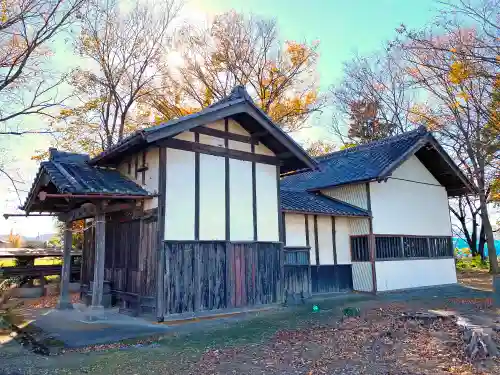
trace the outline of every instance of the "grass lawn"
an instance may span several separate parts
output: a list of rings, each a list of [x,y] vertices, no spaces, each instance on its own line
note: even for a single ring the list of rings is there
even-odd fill
[[[492,276],[487,269],[468,269],[466,270],[457,270],[457,278],[459,283],[477,289],[487,291],[492,291]]]

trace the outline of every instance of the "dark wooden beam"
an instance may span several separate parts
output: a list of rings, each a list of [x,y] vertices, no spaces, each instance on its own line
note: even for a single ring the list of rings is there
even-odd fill
[[[226,241],[230,241],[230,162],[229,157],[226,153],[225,158],[225,237]],[[229,131],[228,117],[224,119],[225,128],[225,132]],[[224,143],[226,150],[229,150],[229,142],[228,138],[225,138]]]
[[[158,322],[163,322],[165,311],[165,275],[169,270],[168,258],[165,255],[164,243],[166,206],[166,182],[167,177],[166,173],[167,169],[167,150],[163,147],[159,147],[158,177],[158,190],[159,194],[158,199],[157,237],[157,263],[156,308],[156,317]]]
[[[254,160],[252,163],[252,203],[253,225],[253,241],[257,241],[258,237],[257,216],[257,203],[256,180],[256,163]],[[255,154],[255,145],[251,143],[251,150],[252,154]]]
[[[337,265],[338,261],[337,257],[336,240],[336,230],[335,217],[331,215],[332,238],[333,251],[334,259],[334,265]]]
[[[373,293],[377,293],[377,287],[376,282],[377,284],[376,271],[375,261],[376,253],[376,242],[375,237],[373,233],[373,219],[371,203],[370,182],[366,182],[365,184],[367,199],[367,209],[370,214],[369,223],[369,230],[368,243],[372,273]]]
[[[316,265],[319,266],[320,265],[319,248],[318,228],[317,218],[317,214],[313,216],[314,222],[314,233],[315,249],[316,261]]]
[[[279,167],[276,168],[277,200],[278,224],[279,234],[279,238],[281,242],[285,245],[286,243],[286,233],[285,216],[285,212],[282,211],[281,206],[280,182],[281,178],[280,171]]]
[[[105,252],[105,214],[100,210],[104,207],[100,205],[98,208],[95,218],[95,244],[94,267],[94,276],[92,288],[92,308],[102,308],[103,287],[104,281]]]
[[[306,246],[309,247],[310,247],[309,225],[308,218],[309,215],[305,214],[305,230]]]
[[[138,167],[139,161],[138,153],[136,153],[135,156],[134,166],[134,170],[135,180],[137,180],[138,175],[138,171],[139,165]]]
[[[194,167],[195,177],[195,198],[194,215],[195,219],[194,226],[194,239],[199,241],[200,229],[200,153],[195,151],[195,163]],[[195,142],[199,144],[199,133],[195,133]]]
[[[203,126],[198,127],[190,130],[192,132],[206,135],[218,138],[230,140],[239,142],[243,143],[254,144],[252,145],[258,144],[258,141],[249,136],[242,135],[228,132]]]
[[[270,134],[269,133],[266,129],[265,131],[256,132],[252,134],[251,133],[251,138],[255,140],[259,140],[259,138],[261,138]]]
[[[71,260],[72,238],[72,227],[71,222],[66,221],[65,225],[63,245],[64,246],[63,261],[60,283],[60,295],[58,303],[57,308],[62,310],[67,309],[72,309],[73,307],[69,293],[69,285],[71,273]]]
[[[97,212],[96,205],[90,205],[82,206],[66,213],[61,214],[57,217],[61,221],[74,221],[92,217],[96,216]],[[130,211],[136,209],[136,203],[135,202],[131,203],[114,204],[105,206],[101,211],[106,214],[111,213],[123,211]]]
[[[233,150],[228,148],[209,145],[181,140],[175,139],[165,139],[158,142],[159,145],[162,146],[186,151],[197,152],[210,155],[227,157],[235,159],[273,165],[280,165],[281,163],[279,159],[275,157],[266,155],[254,154],[247,152],[237,150]]]

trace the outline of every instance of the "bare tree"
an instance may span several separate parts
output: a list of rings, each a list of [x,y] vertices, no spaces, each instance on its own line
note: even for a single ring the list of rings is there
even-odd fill
[[[80,36],[76,42],[75,48],[86,64],[73,72],[70,81],[74,89],[75,96],[78,100],[75,106],[61,111],[59,119],[64,121],[58,141],[58,147],[95,154],[111,146],[140,126],[140,122],[134,120],[134,113],[140,101],[154,93],[158,88],[160,66],[169,47],[171,23],[181,7],[175,0],[159,2],[136,2],[130,10],[123,9],[117,0],[93,0],[82,16],[82,28]]]
[[[410,109],[414,100],[414,93],[411,88],[408,76],[402,66],[396,51],[385,51],[368,57],[356,56],[344,65],[344,77],[338,85],[334,85],[331,89],[333,104],[335,108],[335,114],[333,118],[332,130],[345,144],[364,143],[401,133],[409,129],[411,125],[409,118]]]
[[[311,114],[320,110],[324,103],[319,93],[316,77],[318,56],[316,43],[280,42],[276,20],[265,20],[252,15],[247,17],[234,11],[218,15],[208,28],[197,28],[189,25],[179,33],[178,41],[182,64],[175,70],[170,70],[165,74],[166,86],[171,88],[153,102],[154,107],[167,119],[198,110],[228,95],[235,85],[244,85],[257,103],[270,117],[286,131],[290,132],[298,130],[305,125]]]
[[[25,115],[38,114],[51,116],[49,109],[60,104],[61,100],[56,97],[56,89],[61,82],[61,77],[53,77],[51,70],[46,63],[46,58],[51,52],[49,43],[59,34],[67,29],[75,20],[85,0],[4,0],[2,18],[0,26],[0,123],[4,123],[4,128],[0,130],[0,134],[19,135],[26,134],[21,130],[11,130],[5,126],[5,122]]]
[[[496,119],[498,115],[498,108],[493,99],[495,91],[498,90],[495,74],[495,65],[487,58],[478,59],[474,57],[485,52],[483,47],[489,37],[478,29],[472,30],[464,30],[458,26],[446,35],[433,33],[432,29],[422,31],[418,33],[408,32],[404,28],[400,30],[407,38],[397,45],[403,52],[403,57],[408,65],[408,71],[416,88],[424,91],[427,98],[426,102],[413,108],[414,121],[419,122],[438,132],[441,141],[449,151],[474,184],[478,194],[481,219],[489,251],[490,269],[491,273],[498,273],[498,263],[496,255],[493,234],[488,212],[490,185],[498,172],[498,153],[500,141]],[[478,53],[472,47],[479,39],[485,42],[477,44]],[[462,54],[457,51],[469,51]]]

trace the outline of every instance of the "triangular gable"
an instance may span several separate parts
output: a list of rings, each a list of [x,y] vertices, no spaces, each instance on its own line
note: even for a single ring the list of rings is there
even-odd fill
[[[142,130],[129,137],[91,160],[90,164],[104,164],[111,163],[124,153],[129,152],[177,135],[195,128],[204,125],[226,118],[231,118],[235,120],[249,132],[251,136],[273,151],[282,162],[282,173],[303,168],[314,168],[316,164],[303,148],[299,145],[287,134],[282,130],[259,108],[253,102],[244,88],[237,85],[228,97],[196,113],[173,120],[161,125]]]

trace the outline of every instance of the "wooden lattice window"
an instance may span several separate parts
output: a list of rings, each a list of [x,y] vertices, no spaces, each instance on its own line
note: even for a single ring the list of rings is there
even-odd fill
[[[377,236],[375,240],[376,246],[376,259],[395,259],[403,257],[402,246],[402,242],[401,237],[393,236]]]
[[[370,261],[370,258],[368,242],[368,236],[351,236],[351,251],[352,261],[359,262]]]

